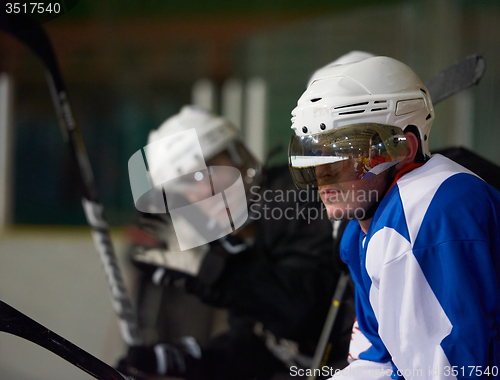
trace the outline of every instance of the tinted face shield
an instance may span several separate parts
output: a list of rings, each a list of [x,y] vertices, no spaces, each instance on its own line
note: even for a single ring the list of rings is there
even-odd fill
[[[319,186],[364,179],[380,173],[398,162],[406,156],[406,140],[403,132],[399,127],[370,123],[364,123],[345,126],[326,132],[303,136],[293,136],[289,146],[289,163],[291,174],[296,185],[300,189],[304,189],[310,186]]]

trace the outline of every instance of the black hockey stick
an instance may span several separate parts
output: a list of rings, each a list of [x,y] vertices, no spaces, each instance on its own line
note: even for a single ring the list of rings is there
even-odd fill
[[[337,284],[336,288],[328,314],[313,358],[311,375],[308,378],[308,380],[315,380],[317,376],[315,369],[320,369],[327,364],[330,351],[327,347],[333,343],[330,340],[334,323],[335,323],[350,277],[349,272],[342,272]]]
[[[95,378],[103,380],[129,380],[129,378],[121,374],[116,370],[84,350],[55,333],[4,302],[0,301],[0,331],[18,336],[34,343],[52,352],[89,374]]]
[[[480,55],[476,54],[467,57],[466,59],[462,60],[441,71],[425,84],[430,94],[433,104],[435,105],[451,96],[472,86],[478,84],[485,71],[485,59]]]
[[[82,202],[87,220],[92,229],[93,238],[104,268],[109,286],[114,309],[119,318],[121,334],[126,343],[131,346],[142,344],[142,339],[135,311],[127,294],[123,279],[118,264],[108,229],[108,225],[103,216],[103,207],[99,202],[90,163],[82,137],[73,117],[71,105],[68,100],[66,89],[51,43],[43,28],[21,14],[2,14],[0,9],[0,29],[20,40],[41,59],[47,71],[47,76],[53,100],[65,138],[70,147],[79,177],[82,190]]]

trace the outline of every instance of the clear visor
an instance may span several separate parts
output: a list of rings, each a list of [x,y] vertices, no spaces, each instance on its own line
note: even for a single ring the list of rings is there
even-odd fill
[[[289,146],[289,163],[291,174],[296,185],[300,189],[304,189],[310,186],[320,186],[368,178],[385,170],[394,165],[406,156],[406,140],[403,131],[397,127],[372,123],[363,123],[346,126],[326,132],[303,136],[293,136]]]

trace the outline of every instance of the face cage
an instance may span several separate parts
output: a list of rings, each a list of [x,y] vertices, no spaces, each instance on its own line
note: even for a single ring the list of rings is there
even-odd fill
[[[261,165],[258,161],[249,151],[243,143],[239,139],[235,139],[227,148],[227,152],[230,156],[234,164],[242,173],[243,180],[245,187],[249,188],[252,186],[257,186],[260,184],[262,177],[262,170]]]
[[[404,158],[406,154],[406,141],[403,130],[398,127],[372,123],[363,123],[345,126],[326,132],[303,136],[292,136],[289,147],[289,166],[292,177],[297,187],[301,189],[369,178],[386,170]]]

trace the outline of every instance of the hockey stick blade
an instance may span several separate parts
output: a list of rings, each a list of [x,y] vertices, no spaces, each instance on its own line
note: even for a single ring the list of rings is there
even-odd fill
[[[103,216],[103,207],[99,202],[90,163],[81,134],[73,117],[72,109],[67,96],[66,89],[51,43],[44,29],[20,14],[12,15],[0,14],[0,29],[18,39],[37,55],[43,63],[47,71],[47,76],[54,104],[58,115],[61,128],[70,147],[80,181],[82,192],[82,202],[87,220],[92,229],[93,238],[106,274],[114,309],[119,318],[121,335],[127,344],[133,346],[142,344],[142,339],[135,311],[128,297],[109,233],[108,225]],[[14,28],[13,25],[23,25],[23,28]]]
[[[95,378],[103,380],[130,380],[130,378],[126,377],[113,368],[79,347],[72,343],[40,324],[6,303],[0,300],[0,331],[8,333],[23,338],[36,344],[52,352]]]
[[[476,54],[468,57],[443,70],[426,83],[426,86],[430,94],[433,104],[435,105],[453,95],[479,83],[485,71],[485,59],[480,55]]]

